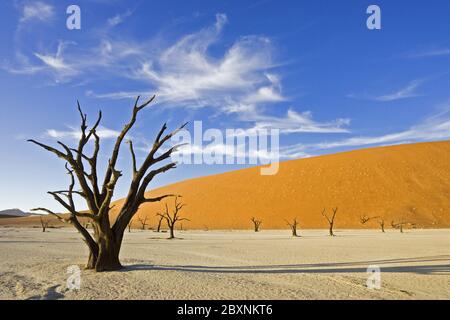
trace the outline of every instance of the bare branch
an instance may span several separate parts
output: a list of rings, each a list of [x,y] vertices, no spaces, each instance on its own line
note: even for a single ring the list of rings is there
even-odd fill
[[[60,216],[54,212],[46,208],[34,208],[29,211],[36,212],[40,211],[45,212],[54,216],[59,220],[66,223],[70,223],[70,219],[68,218],[64,218]]]
[[[62,152],[58,150],[57,149],[34,140],[32,139],[28,139],[27,141],[37,145],[48,151],[53,153],[58,156],[58,157],[63,159],[70,163],[73,162],[73,158],[71,159],[69,155]]]
[[[145,203],[154,202],[158,202],[168,197],[175,197],[179,195],[173,194],[167,194],[162,196],[151,198],[143,198],[145,199],[141,202]]]
[[[138,112],[144,108],[152,102],[155,98],[155,96],[152,97],[147,101],[138,107],[140,96],[138,96],[135,103],[130,121],[126,124],[118,136],[116,141],[110,161],[110,165],[108,167],[103,184],[102,195],[105,196],[107,192],[107,185],[111,179],[111,177],[113,174],[120,150],[121,145],[123,140],[129,131],[133,126],[135,124]]]
[[[132,140],[128,140],[129,148],[130,146],[130,151],[132,158],[133,174],[133,176],[136,175],[137,171],[136,156],[133,148],[133,144]]]

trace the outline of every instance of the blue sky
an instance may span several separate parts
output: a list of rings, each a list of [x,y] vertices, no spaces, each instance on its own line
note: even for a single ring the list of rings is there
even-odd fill
[[[58,190],[67,185],[63,162],[24,141],[31,137],[50,144],[60,140],[74,144],[79,120],[75,107],[77,98],[92,121],[99,109],[105,114],[101,133],[104,139],[102,160],[106,162],[113,137],[128,119],[134,97],[138,94],[145,96],[157,94],[157,104],[143,113],[132,135],[139,148],[143,150],[164,121],[174,128],[185,121],[202,120],[204,128],[280,128],[281,158],[285,160],[381,145],[450,139],[450,24],[448,20],[450,2],[444,0],[418,1],[269,1],[127,1],[123,0],[51,1],[8,0],[0,2],[0,79],[1,97],[0,120],[0,209],[19,207],[26,210],[38,206],[57,207],[45,192],[49,190]],[[155,181],[153,187],[193,177],[236,169],[239,165],[183,165]],[[373,3],[381,7],[382,30],[368,30],[366,8]],[[82,30],[68,30],[66,8],[75,3],[81,8]],[[125,174],[116,193],[116,198],[124,195],[128,180],[129,158],[125,151],[119,163]]]

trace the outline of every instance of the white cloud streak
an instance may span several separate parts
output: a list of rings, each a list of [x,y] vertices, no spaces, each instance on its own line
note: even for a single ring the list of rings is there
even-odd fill
[[[415,58],[435,57],[448,56],[450,56],[450,48],[440,48],[442,49],[437,49],[426,51],[421,52],[409,55],[408,57]]]
[[[30,1],[25,4],[22,9],[22,14],[19,21],[21,25],[22,24],[33,21],[40,21],[44,22],[50,19],[54,16],[55,12],[54,8],[50,5],[40,1]]]
[[[118,14],[112,17],[107,20],[107,25],[110,27],[114,27],[121,24],[129,17],[133,14],[133,10],[128,10],[121,14]]]
[[[304,133],[347,133],[350,131],[346,128],[350,123],[350,119],[341,118],[328,122],[318,122],[312,119],[312,114],[310,111],[299,113],[292,109],[289,109],[284,117],[260,115],[261,114],[255,114],[252,120],[255,121],[255,126],[247,131],[257,132],[258,130],[269,129],[279,129],[281,134]]]
[[[81,132],[79,128],[70,127],[69,130],[61,131],[63,130],[50,129],[46,130],[45,135],[46,136],[51,138],[60,139],[79,139],[81,136]],[[97,130],[97,133],[99,137],[105,139],[109,139],[116,138],[120,133],[121,132],[115,130],[100,126]]]
[[[386,95],[382,95],[374,98],[376,99],[374,100],[385,102],[393,101],[403,99],[415,97],[419,96],[421,95],[417,93],[417,88],[421,85],[422,81],[418,80],[413,80],[415,81],[410,82],[407,86],[395,92]]]
[[[220,57],[214,57],[209,54],[209,47],[218,41],[223,28],[227,22],[227,17],[223,14],[217,14],[214,25],[183,37],[170,46],[160,52],[157,58],[145,61],[135,73],[135,77],[149,83],[158,93],[159,101],[163,103],[175,103],[182,106],[196,108],[209,106],[223,108],[237,101],[244,103],[268,103],[284,100],[276,75],[266,72],[274,67],[272,59],[272,44],[268,38],[254,36],[242,37],[237,41]]]
[[[410,98],[421,96],[417,91],[417,90],[424,81],[422,80],[412,80],[409,84],[402,88],[394,92],[387,94],[377,96],[364,94],[364,95],[353,94],[348,94],[346,97],[351,98],[376,101],[383,102],[388,102],[400,100]]]
[[[421,123],[413,126],[406,130],[378,136],[367,136],[353,137],[330,142],[322,142],[311,144],[299,144],[287,147],[282,150],[283,157],[292,157],[290,155],[304,153],[308,154],[316,152],[320,150],[329,150],[338,148],[359,147],[391,145],[406,143],[443,140],[450,139],[450,116],[447,114],[450,112],[450,108],[443,112],[427,119]]]

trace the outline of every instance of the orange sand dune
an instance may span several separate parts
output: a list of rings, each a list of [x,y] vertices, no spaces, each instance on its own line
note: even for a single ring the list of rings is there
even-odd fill
[[[298,218],[301,228],[324,228],[328,226],[320,212],[326,207],[329,214],[332,207],[337,207],[336,228],[360,228],[359,216],[363,215],[384,217],[388,228],[392,220],[398,221],[402,218],[416,224],[416,227],[450,227],[450,141],[372,148],[280,163],[279,173],[273,176],[261,176],[259,167],[246,169],[183,181],[154,190],[148,196],[169,193],[181,194],[187,206],[183,210],[183,216],[189,218],[191,222],[183,221],[183,228],[196,229],[248,229],[252,227],[250,219],[253,215],[263,221],[262,229],[287,228],[284,219]],[[157,224],[156,212],[162,209],[164,203],[150,203],[142,206],[138,214],[149,216],[150,228]],[[0,224],[14,223],[39,224],[37,217],[12,219],[1,219]],[[376,221],[372,220],[363,227],[377,227]],[[116,201],[116,208],[120,208],[122,201]],[[139,227],[136,217],[133,226]],[[168,203],[172,206],[173,200],[169,198]]]
[[[186,205],[183,215],[192,221],[183,223],[184,228],[233,229],[251,229],[250,217],[255,216],[263,221],[263,228],[287,228],[284,219],[298,218],[302,228],[325,228],[327,224],[320,212],[326,207],[329,214],[332,207],[337,207],[336,228],[357,228],[362,226],[359,221],[360,215],[375,216],[382,216],[388,225],[394,220],[404,219],[415,223],[417,227],[450,227],[450,141],[372,148],[280,163],[279,173],[273,176],[261,176],[259,167],[241,170],[179,182],[153,191],[151,195],[170,193],[181,194]],[[151,203],[141,207],[140,214],[149,216],[153,227],[156,223],[155,212],[162,209],[163,203]],[[374,220],[368,223],[364,227],[378,227]]]

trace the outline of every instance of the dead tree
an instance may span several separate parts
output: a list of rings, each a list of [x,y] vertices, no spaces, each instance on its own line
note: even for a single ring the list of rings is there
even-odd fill
[[[394,223],[394,221],[391,221],[391,226],[395,229],[399,229],[400,233],[403,233],[403,227],[407,225],[411,225],[411,223],[406,221],[402,218],[399,223]]]
[[[378,217],[369,217],[365,215],[361,215],[363,216],[360,216],[360,222],[363,226],[364,225],[371,220],[376,218]]]
[[[156,231],[157,232],[159,233],[161,229],[162,222],[164,219],[164,215],[158,213],[158,214],[155,215],[159,217],[159,218]]]
[[[129,221],[131,222],[128,223],[128,232],[131,233],[131,229],[133,221],[133,219]]]
[[[46,232],[46,228],[47,229],[49,225],[49,221],[48,220],[44,220],[42,216],[40,218],[41,228],[42,226],[42,232]]]
[[[148,225],[147,223],[148,217],[146,216],[142,218],[143,217],[139,216],[137,218],[138,220],[141,224],[141,229],[144,230],[146,229],[144,228]]]
[[[331,214],[333,215],[329,216],[326,213],[326,209],[324,208],[322,212],[322,216],[325,217],[325,218],[329,224],[329,235],[331,236],[335,236],[333,230],[334,225],[335,221],[336,214],[338,210],[338,207],[334,208],[332,208],[333,213]]]
[[[124,232],[131,220],[142,204],[152,202],[157,202],[172,195],[168,194],[150,198],[145,196],[147,188],[152,180],[158,175],[176,167],[176,163],[169,161],[169,163],[163,164],[180,145],[173,146],[160,153],[161,147],[167,143],[178,131],[184,128],[186,124],[171,133],[165,133],[167,128],[166,123],[162,126],[141,165],[138,167],[132,141],[128,141],[132,162],[132,177],[125,200],[113,223],[110,219],[111,203],[117,183],[122,174],[116,167],[121,147],[127,135],[136,122],[138,114],[154,100],[154,96],[142,104],[139,104],[140,96],[136,99],[129,122],[124,127],[118,135],[115,141],[112,153],[106,166],[102,181],[99,179],[97,162],[100,148],[100,138],[97,131],[102,117],[101,111],[94,125],[88,129],[87,115],[83,113],[78,102],[78,110],[81,117],[80,136],[77,147],[72,148],[58,140],[59,149],[33,140],[27,140],[54,154],[66,162],[66,168],[71,181],[67,190],[48,192],[67,211],[69,215],[61,215],[45,208],[37,208],[33,211],[43,211],[56,216],[59,220],[71,223],[81,234],[90,251],[87,268],[98,271],[117,270],[122,268],[119,258]],[[76,209],[74,197],[80,196],[85,202],[89,210],[82,212]],[[94,231],[92,236],[80,223],[79,218],[86,218],[90,220]],[[93,142],[92,155],[86,155],[85,147]],[[76,189],[75,178],[78,186],[80,190]]]
[[[384,219],[380,219],[379,218],[378,223],[381,229],[382,233],[385,233],[385,223]]]
[[[297,233],[297,229],[299,222],[298,224],[297,218],[294,218],[292,222],[290,222],[287,220],[285,220],[288,226],[291,228],[293,238],[294,237],[299,237]]]
[[[157,215],[163,218],[167,223],[170,232],[170,236],[169,239],[173,239],[175,238],[174,233],[175,224],[180,221],[190,221],[190,220],[186,218],[182,218],[179,216],[181,209],[186,205],[178,202],[178,196],[175,196],[174,205],[172,212],[169,212],[169,209],[167,203],[165,203],[165,211],[162,213],[158,213]]]
[[[262,220],[258,220],[254,217],[252,217],[251,220],[253,222],[254,226],[254,230],[255,232],[259,232],[261,224],[262,224]]]

